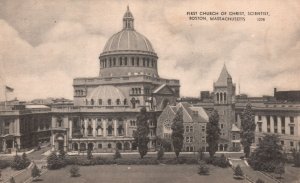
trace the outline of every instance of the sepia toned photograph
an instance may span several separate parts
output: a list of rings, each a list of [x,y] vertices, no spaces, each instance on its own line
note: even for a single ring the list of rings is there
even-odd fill
[[[198,182],[229,183],[300,183],[300,1],[258,0],[251,1],[241,0],[212,1],[202,0],[165,0],[161,1],[145,0],[130,0],[124,1],[112,0],[0,0],[0,183],[28,183],[32,182],[51,183],[75,183],[94,182],[117,183],[194,183]]]

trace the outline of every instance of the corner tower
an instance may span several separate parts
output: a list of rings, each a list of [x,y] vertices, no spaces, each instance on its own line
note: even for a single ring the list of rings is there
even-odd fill
[[[218,112],[219,116],[219,121],[221,132],[221,139],[219,143],[219,150],[221,151],[225,151],[232,150],[236,145],[234,144],[236,139],[236,135],[235,132],[237,128],[236,129],[235,120],[235,93],[236,87],[232,80],[232,78],[227,69],[225,63],[224,65],[218,79],[214,84],[214,110],[215,108]]]

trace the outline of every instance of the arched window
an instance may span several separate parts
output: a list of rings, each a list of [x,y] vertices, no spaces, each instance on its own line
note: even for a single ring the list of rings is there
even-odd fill
[[[88,100],[86,98],[86,105],[88,105]]]
[[[149,58],[147,58],[147,67],[149,67]]]
[[[91,99],[91,105],[94,105],[94,101],[95,100]]]
[[[224,102],[223,101],[223,93],[221,91],[220,96],[220,103]]]
[[[98,149],[102,149],[102,144],[100,142],[98,145]]]
[[[226,101],[227,99],[226,93],[224,93],[224,102],[227,103]]]
[[[145,62],[145,58],[143,58],[143,64],[144,68],[146,64]]]
[[[108,105],[111,105],[111,99],[108,99]]]
[[[215,94],[217,95],[217,102],[219,102],[219,93]]]
[[[127,99],[124,99],[124,103],[123,101],[124,105],[127,105]]]
[[[135,94],[138,94],[138,88],[135,88]]]
[[[90,126],[92,125],[88,125],[87,131],[88,129],[88,135],[92,135],[92,130],[94,129]]]
[[[120,99],[117,99],[116,102],[117,105],[120,105]]]
[[[116,66],[116,58],[113,58],[113,66]]]
[[[98,101],[99,105],[102,105],[102,99],[99,99]]]
[[[112,148],[112,146],[109,142],[108,147],[108,148]]]
[[[113,131],[112,125],[109,125],[107,128],[108,136],[111,136],[112,135],[112,131]]]
[[[135,58],[131,57],[131,65],[134,66],[135,64],[134,63],[134,59]]]
[[[118,125],[120,126],[116,129],[118,130],[118,135],[121,136],[123,135],[124,130],[123,125]]]
[[[139,58],[137,58],[137,60],[136,65],[139,66]]]
[[[110,57],[109,62],[109,67],[113,66],[112,65],[112,61]]]
[[[141,94],[141,88],[138,88],[138,93]]]

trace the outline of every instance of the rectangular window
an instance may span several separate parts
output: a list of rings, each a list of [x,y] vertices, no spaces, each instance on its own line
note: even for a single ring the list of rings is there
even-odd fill
[[[293,147],[294,146],[294,142],[292,141],[290,141],[290,146]]]
[[[193,126],[190,126],[190,132],[193,132]]]
[[[259,115],[258,118],[259,122],[260,121],[262,120],[262,116]]]
[[[258,124],[258,128],[259,132],[262,132],[262,123],[260,122],[261,123],[256,123]]]
[[[270,129],[270,116],[267,116],[267,131],[269,134],[271,130]]]
[[[274,133],[278,133],[278,124],[277,117],[275,116],[273,116],[274,124]]]
[[[186,126],[186,132],[189,132],[189,126]]]
[[[189,142],[189,137],[186,137],[186,142]]]
[[[284,141],[282,139],[281,144],[282,145],[284,145]]]
[[[202,132],[205,132],[205,126],[202,126]]]
[[[294,117],[290,117],[290,123],[294,123]]]
[[[292,126],[290,126],[290,135],[294,135],[294,127]]]
[[[281,117],[281,133],[284,134],[285,134],[285,118],[283,117]]]
[[[221,128],[222,130],[224,126],[222,125],[224,124],[221,124]]]
[[[134,58],[131,58],[131,65],[134,66]]]
[[[193,137],[190,137],[190,141],[192,144],[193,140]]]

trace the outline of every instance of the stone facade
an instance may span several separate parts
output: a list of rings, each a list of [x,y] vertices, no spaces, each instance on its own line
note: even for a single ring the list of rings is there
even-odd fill
[[[208,121],[208,117],[207,114],[202,107],[195,107],[187,103],[183,102],[184,103],[179,103],[175,106],[168,105],[162,112],[158,119],[157,126],[157,137],[165,140],[171,142],[171,137],[172,131],[171,126],[176,115],[177,109],[182,108],[183,110],[183,116],[184,134],[184,138],[183,151],[190,152],[196,151],[200,149],[205,150],[206,146],[206,125]]]

